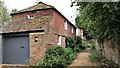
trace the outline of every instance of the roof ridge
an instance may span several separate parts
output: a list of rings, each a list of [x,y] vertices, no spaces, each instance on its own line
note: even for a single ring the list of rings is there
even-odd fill
[[[54,6],[52,5],[47,4],[41,1],[40,2],[39,1],[37,5],[41,3],[43,4],[54,8]]]
[[[49,7],[54,8],[54,6],[50,5],[47,4],[41,1],[40,2],[34,5],[23,9],[16,12],[10,13],[13,14],[24,12],[30,11],[38,9],[51,8]],[[43,4],[45,6],[47,7],[40,6],[42,7],[38,7],[36,8],[35,7],[40,5],[41,4],[42,5]],[[34,8],[36,9],[30,9],[34,7]]]

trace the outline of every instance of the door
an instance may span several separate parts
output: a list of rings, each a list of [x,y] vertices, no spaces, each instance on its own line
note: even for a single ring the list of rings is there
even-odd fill
[[[29,37],[27,36],[18,36],[16,37],[5,37],[4,40],[4,56],[3,60],[4,58],[3,63],[8,64],[24,64],[29,62]]]

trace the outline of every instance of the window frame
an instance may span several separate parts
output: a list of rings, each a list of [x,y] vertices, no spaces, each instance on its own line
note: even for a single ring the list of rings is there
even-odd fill
[[[59,35],[57,35],[57,44],[60,45],[61,45],[62,41],[62,37]]]

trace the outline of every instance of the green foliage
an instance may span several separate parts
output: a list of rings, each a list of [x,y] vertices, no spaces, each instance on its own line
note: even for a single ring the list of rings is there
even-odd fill
[[[39,63],[37,67],[40,68],[47,68],[45,67],[50,68],[55,68],[59,67],[60,68],[60,67],[64,68],[66,66],[65,63],[65,58],[64,58],[60,56],[59,55],[55,56],[50,55],[49,58],[46,58],[42,60],[43,61]]]
[[[77,4],[77,6],[79,6],[78,10],[80,14],[78,16],[76,19],[77,26],[82,26],[83,30],[84,28],[86,32],[89,32],[89,34],[92,38],[93,37],[100,39],[100,40],[106,38],[113,40],[120,40],[120,30],[119,32],[120,26],[120,2],[79,2],[79,0],[75,0]]]
[[[47,52],[45,53],[47,53],[46,56],[46,57],[50,55],[56,56],[57,55],[62,55],[60,54],[64,53],[64,49],[61,47],[55,46],[50,48],[49,48]]]
[[[6,24],[10,23],[10,20],[11,18],[5,6],[4,7],[4,3],[0,1],[0,27],[3,26],[1,27],[8,25]]]
[[[91,44],[91,50],[95,50],[95,45],[93,44]]]
[[[45,56],[43,60],[36,64],[37,66],[37,68],[65,68],[68,64],[72,64],[71,63],[76,57],[76,52],[75,54],[71,48],[64,48],[56,46],[54,46],[50,48],[49,47],[48,51],[47,51]]]
[[[79,45],[75,45],[73,50],[75,50],[73,51],[78,53],[82,50],[81,49]]]
[[[18,12],[17,11],[16,7],[15,9],[12,9],[12,13]]]
[[[71,35],[70,37],[66,37],[66,47],[69,47],[73,49],[74,47],[74,39]]]
[[[76,53],[75,54],[71,48],[64,48],[64,58],[66,58],[66,64],[71,64],[71,63],[76,57],[77,56]]]
[[[75,45],[73,50],[78,53],[79,51],[80,53],[81,49],[80,47],[82,43],[82,40],[80,36],[77,36],[76,38]]]
[[[91,44],[89,43],[82,43],[81,47],[86,48],[92,47],[91,46]]]
[[[94,50],[92,50],[90,56],[90,61],[93,63],[101,61],[101,60],[103,57],[102,53],[98,51]]]
[[[86,37],[84,37],[80,38],[84,41],[87,40]]]
[[[82,42],[82,40],[80,36],[77,36],[76,39],[76,45],[80,45]]]
[[[112,60],[108,60],[103,56],[101,52],[94,50],[92,50],[90,56],[90,61],[93,63],[98,63],[98,67],[101,68],[119,68],[120,66],[113,61]]]

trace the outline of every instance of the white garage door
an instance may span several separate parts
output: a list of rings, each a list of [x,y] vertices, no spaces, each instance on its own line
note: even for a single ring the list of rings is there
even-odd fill
[[[29,37],[27,36],[19,36],[21,37],[18,36],[16,37],[5,37],[4,40],[4,48],[3,55],[4,53],[3,60],[4,58],[3,63],[8,64],[24,64],[29,62]]]

